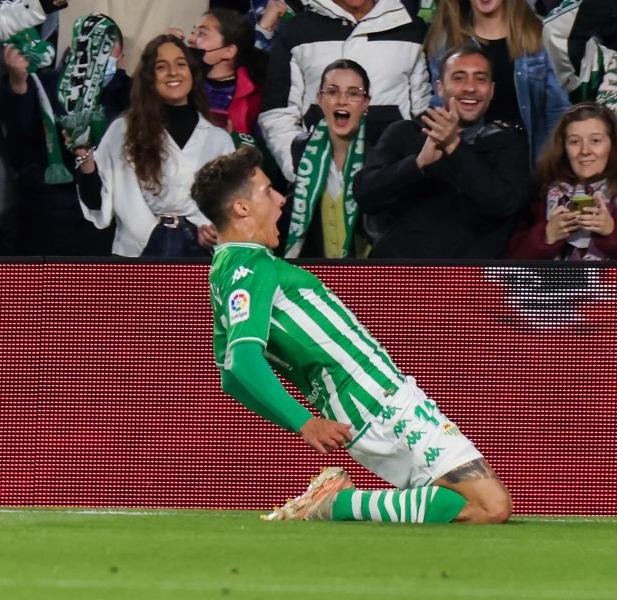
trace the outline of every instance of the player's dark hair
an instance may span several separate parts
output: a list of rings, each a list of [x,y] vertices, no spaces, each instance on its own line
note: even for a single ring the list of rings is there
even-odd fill
[[[240,195],[250,196],[252,184],[250,180],[257,168],[261,166],[262,156],[260,152],[251,146],[242,146],[240,149],[230,154],[221,156],[205,164],[196,174],[191,190],[191,194],[201,210],[214,224],[219,229],[225,227],[229,220],[229,205],[232,200]]]
[[[443,80],[447,63],[454,56],[461,57],[475,55],[480,55],[487,61],[489,68],[489,76],[491,80],[493,79],[492,74],[493,68],[492,61],[486,50],[483,47],[471,42],[467,42],[460,46],[451,48],[443,57],[439,65],[439,77],[442,82]]]

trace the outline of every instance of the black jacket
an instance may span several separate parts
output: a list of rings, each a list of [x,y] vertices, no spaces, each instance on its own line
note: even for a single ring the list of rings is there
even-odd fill
[[[420,171],[415,162],[426,138],[416,121],[400,121],[389,126],[368,158],[366,165],[354,178],[354,195],[362,210],[381,219],[383,231],[371,255],[376,258],[499,258],[505,251],[508,240],[521,212],[528,202],[528,158],[525,134],[519,127],[493,123],[480,128],[469,142],[461,142],[454,152]]]
[[[3,107],[3,119],[7,134],[8,159],[16,175],[16,186],[19,197],[17,253],[28,255],[105,255],[110,253],[113,230],[98,230],[84,218],[79,206],[75,183],[52,185],[45,184],[44,175],[48,162],[45,144],[45,138],[37,90],[31,78],[28,79],[28,91],[23,95],[16,95],[11,91],[7,75],[0,81],[0,103]],[[104,89],[101,96],[101,102],[109,123],[128,107],[131,80],[123,70],[118,70],[111,82]],[[39,76],[56,114],[62,114],[55,92],[59,73],[53,70],[39,71]],[[61,129],[58,125],[58,135],[62,146],[65,165],[72,170],[75,157],[63,146]]]

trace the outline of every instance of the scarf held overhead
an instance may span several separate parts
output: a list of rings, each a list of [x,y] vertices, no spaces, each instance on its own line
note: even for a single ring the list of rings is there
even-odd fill
[[[300,161],[295,180],[291,221],[285,251],[285,258],[295,258],[299,256],[316,207],[323,195],[328,179],[332,157],[332,146],[326,122],[323,118],[316,127],[310,137]],[[345,229],[345,238],[341,256],[348,257],[353,240],[353,235],[359,212],[359,208],[353,196],[352,187],[353,177],[364,164],[365,150],[365,118],[363,117],[356,135],[350,144],[343,169],[343,205]]]
[[[105,114],[100,100],[105,78],[106,67],[114,46],[119,38],[119,32],[115,23],[102,14],[91,14],[77,18],[73,26],[73,35],[70,54],[58,86],[58,99],[67,115],[58,119],[71,138],[70,148],[87,147],[98,144],[106,128]]]

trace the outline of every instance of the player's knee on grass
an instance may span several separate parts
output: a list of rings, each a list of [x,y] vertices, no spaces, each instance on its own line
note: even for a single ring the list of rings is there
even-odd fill
[[[457,522],[479,523],[502,523],[508,520],[512,512],[512,501],[508,491],[496,476],[488,478],[476,479],[469,479],[452,483],[446,476],[434,483],[451,489],[464,497],[467,502],[456,518]]]
[[[512,503],[510,494],[489,464],[483,457],[466,463],[447,473],[434,483],[451,489],[465,498],[467,502],[456,518],[457,522],[482,523],[502,523],[508,520],[512,512]]]
[[[509,493],[501,484],[489,492],[470,499],[460,514],[461,519],[471,523],[486,524],[494,524],[505,523],[510,517],[512,513],[512,501]]]

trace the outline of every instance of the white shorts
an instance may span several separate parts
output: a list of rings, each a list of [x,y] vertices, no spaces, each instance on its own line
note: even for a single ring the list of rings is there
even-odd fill
[[[463,435],[455,424],[448,419],[417,385],[414,377],[407,377],[407,383],[394,396],[383,398],[384,412],[358,434],[347,447],[349,454],[358,462],[374,473],[399,489],[407,489],[430,484],[457,467],[483,456],[467,437]]]

